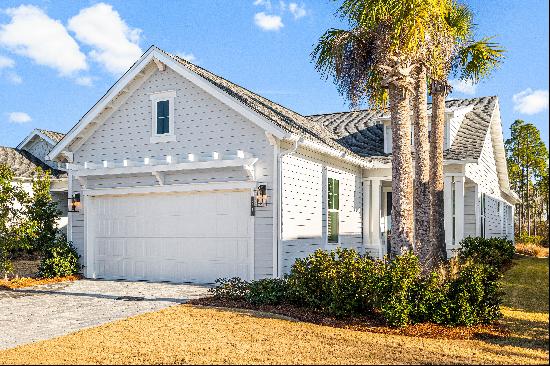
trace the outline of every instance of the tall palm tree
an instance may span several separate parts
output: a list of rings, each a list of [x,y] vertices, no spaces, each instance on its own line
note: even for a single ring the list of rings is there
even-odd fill
[[[413,71],[433,22],[434,14],[440,11],[441,0],[345,0],[338,11],[341,17],[347,20],[351,26],[351,30],[330,29],[322,36],[312,54],[317,70],[326,75],[332,75],[341,93],[347,96],[353,107],[365,100],[376,106],[381,106],[388,99],[392,125],[392,188],[393,192],[392,209],[392,254],[396,255],[413,248],[414,235],[413,206],[413,173],[410,138],[411,139],[410,98],[414,85]]]
[[[473,15],[466,5],[456,3],[452,0],[448,0],[448,8],[443,19],[445,27],[441,31],[433,47],[431,67],[429,71],[430,79],[430,91],[432,98],[431,133],[430,150],[431,213],[430,220],[430,232],[434,249],[431,253],[430,262],[434,265],[446,257],[446,252],[444,228],[443,173],[444,129],[445,123],[445,100],[451,89],[448,82],[449,75],[453,74],[463,80],[476,83],[482,78],[488,76],[493,69],[500,63],[504,51],[498,44],[491,42],[491,38],[484,38],[478,41],[473,40]]]

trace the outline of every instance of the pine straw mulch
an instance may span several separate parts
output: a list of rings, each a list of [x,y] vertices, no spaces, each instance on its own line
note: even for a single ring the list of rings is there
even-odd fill
[[[73,276],[69,276],[49,278],[35,278],[27,277],[15,278],[6,280],[4,279],[0,279],[0,290],[12,290],[22,288],[31,287],[39,285],[43,285],[62,282],[79,280],[83,277],[79,275],[75,275]]]
[[[511,332],[503,325],[498,323],[486,325],[469,326],[446,326],[430,323],[415,324],[403,327],[389,327],[381,319],[376,317],[358,316],[350,318],[336,318],[311,309],[303,308],[285,304],[279,305],[260,305],[256,306],[244,301],[221,300],[213,297],[205,297],[191,300],[187,304],[209,307],[232,309],[243,309],[274,314],[285,317],[289,320],[305,322],[320,325],[366,332],[436,339],[459,340],[484,339],[508,337]]]

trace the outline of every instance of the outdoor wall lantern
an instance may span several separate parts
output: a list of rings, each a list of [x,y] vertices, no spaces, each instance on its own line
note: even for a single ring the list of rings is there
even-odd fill
[[[258,207],[266,207],[267,205],[267,190],[266,185],[259,185],[255,191],[256,202],[255,206]]]
[[[80,212],[81,204],[80,197],[80,193],[77,193],[68,199],[68,208],[69,208],[68,212]]]

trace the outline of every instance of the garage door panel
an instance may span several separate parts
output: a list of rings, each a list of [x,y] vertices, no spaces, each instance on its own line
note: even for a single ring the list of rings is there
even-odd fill
[[[92,231],[90,237],[94,246],[94,269],[97,277],[106,278],[121,278],[133,280],[211,282],[220,277],[232,277],[237,276],[248,279],[251,268],[250,207],[250,192],[204,192],[189,194],[159,194],[95,197]]]

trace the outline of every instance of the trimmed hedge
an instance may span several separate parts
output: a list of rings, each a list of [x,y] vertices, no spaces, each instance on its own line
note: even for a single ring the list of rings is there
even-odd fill
[[[502,316],[499,309],[502,296],[498,283],[501,274],[499,270],[509,257],[507,246],[498,241],[491,241],[492,246],[486,253],[498,254],[493,260],[484,263],[477,260],[487,260],[484,255],[462,254],[459,259],[450,261],[438,271],[423,276],[418,258],[413,253],[407,253],[392,260],[377,260],[361,255],[354,250],[340,248],[330,252],[319,250],[305,258],[296,260],[289,274],[282,279],[269,279],[247,282],[236,278],[218,280],[216,287],[211,290],[212,294],[219,299],[243,300],[256,305],[277,305],[283,303],[314,309],[336,317],[344,317],[358,315],[380,315],[390,326],[402,326],[413,323],[428,322],[449,325],[471,325],[490,322]],[[469,245],[467,249],[472,250],[475,245]]]
[[[515,252],[515,248],[513,242],[504,238],[495,237],[493,238],[471,237],[467,237],[460,243],[461,247],[459,254],[460,260],[472,260],[476,262],[488,265],[500,271],[501,271],[508,267],[511,263]]]
[[[79,274],[82,268],[78,261],[80,257],[71,242],[68,242],[65,235],[59,234],[52,243],[48,244],[43,250],[43,254],[39,268],[38,276],[48,278],[68,276]]]

